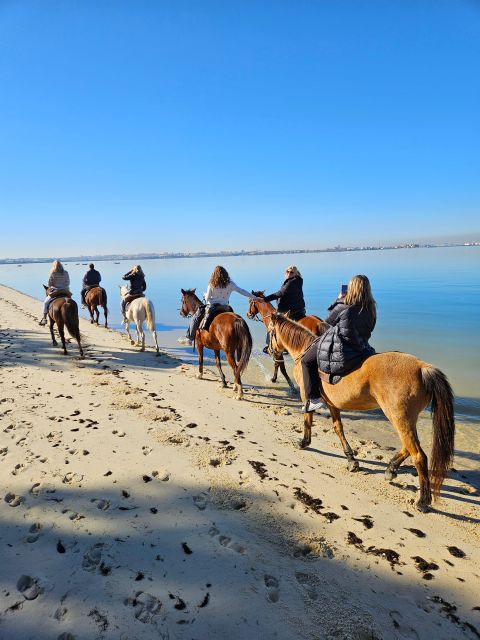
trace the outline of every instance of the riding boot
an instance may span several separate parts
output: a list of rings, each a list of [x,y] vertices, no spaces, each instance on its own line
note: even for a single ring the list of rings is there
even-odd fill
[[[47,323],[47,316],[44,314],[41,320],[39,321],[39,325],[41,326],[45,326]]]
[[[126,305],[126,301],[124,300],[122,300],[121,303],[121,310],[123,318],[123,322],[126,323],[127,321],[125,310]]]

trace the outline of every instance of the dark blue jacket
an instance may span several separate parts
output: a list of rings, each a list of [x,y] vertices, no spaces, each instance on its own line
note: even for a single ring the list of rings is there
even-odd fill
[[[143,293],[146,289],[146,282],[143,273],[132,273],[131,271],[123,276],[123,280],[127,280],[130,281],[130,289],[129,294],[139,294]]]
[[[367,310],[355,305],[345,305],[342,301],[337,301],[330,307],[331,312],[325,321],[331,326],[321,337],[318,343],[317,359],[320,371],[335,376],[344,376],[360,366],[365,359],[376,352],[369,344],[368,341],[375,326],[376,320]]]

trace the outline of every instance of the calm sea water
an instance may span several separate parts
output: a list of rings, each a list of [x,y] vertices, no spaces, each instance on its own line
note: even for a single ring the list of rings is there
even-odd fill
[[[457,395],[456,411],[459,418],[480,422],[480,247],[443,248],[287,255],[155,260],[141,261],[147,280],[147,293],[154,303],[161,346],[192,362],[197,361],[190,349],[178,345],[176,339],[184,334],[187,322],[179,316],[180,288],[196,287],[200,298],[206,287],[210,273],[216,264],[223,263],[236,283],[247,289],[266,289],[267,293],[277,290],[282,282],[285,266],[296,264],[304,276],[304,290],[308,312],[324,317],[328,306],[337,294],[340,284],[347,283],[352,275],[365,272],[370,279],[378,307],[378,321],[371,342],[377,351],[396,350],[409,352],[437,366],[447,374]],[[48,277],[49,264],[27,264],[20,267],[13,265],[0,265],[0,282],[41,299],[43,293],[42,284]],[[110,262],[96,263],[103,276],[102,284],[108,290],[111,325],[120,328],[120,318],[118,285],[122,283],[121,277],[131,266],[130,262]],[[254,339],[254,353],[246,381],[265,380],[265,374],[271,371],[271,363],[261,352],[265,337],[263,325],[247,320]],[[67,263],[73,291],[77,300],[86,265]],[[231,302],[236,311],[245,317],[248,300],[234,292]]]

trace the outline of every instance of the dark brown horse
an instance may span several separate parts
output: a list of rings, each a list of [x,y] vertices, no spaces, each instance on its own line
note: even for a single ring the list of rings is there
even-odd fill
[[[67,355],[64,327],[66,327],[69,333],[77,342],[81,358],[84,358],[83,350],[80,339],[78,305],[68,294],[63,296],[55,297],[50,304],[48,309],[49,325],[53,345],[57,346],[57,342],[54,333],[54,324],[56,324],[62,343],[64,355]],[[48,287],[43,285],[46,292],[48,293]]]
[[[107,293],[102,287],[96,286],[87,291],[85,295],[85,302],[90,314],[91,319],[91,323],[99,325],[99,317],[100,313],[98,307],[102,307],[104,312],[105,324],[104,326],[107,327],[107,318],[108,314],[107,303]],[[96,316],[94,319],[94,313]]]
[[[339,410],[369,410],[380,407],[398,433],[403,447],[389,461],[385,474],[386,480],[393,480],[402,462],[411,456],[418,473],[420,492],[417,508],[422,511],[427,511],[433,497],[437,496],[453,458],[455,429],[453,405],[453,392],[445,375],[438,369],[409,354],[398,352],[386,352],[372,355],[357,369],[345,376],[335,385],[322,381],[323,395],[331,414],[335,431],[340,440],[351,471],[358,471],[359,465],[350,446],[345,437]],[[280,314],[272,314],[270,321],[271,339],[273,343],[280,342],[288,351],[295,361],[294,376],[300,387],[303,401],[305,400],[301,364],[301,357],[317,337],[311,332]],[[426,456],[419,442],[416,426],[419,414],[431,403],[433,426],[432,450],[429,471]],[[313,412],[304,413],[304,437],[300,445],[303,449],[311,443],[311,432],[313,421]]]
[[[268,331],[268,327],[272,314],[277,312],[275,308],[270,302],[251,298],[246,316],[250,319],[255,319],[259,314]],[[277,343],[278,350],[273,350],[271,342],[269,340],[269,352],[273,359],[274,363],[274,372],[270,382],[276,382],[279,368],[290,387],[291,391],[297,393],[295,386],[287,373],[283,355],[284,349],[282,345]],[[318,317],[314,315],[308,315],[298,321],[299,324],[303,326],[316,335],[321,335],[326,329],[328,325]],[[252,291],[253,295],[260,299],[264,297],[264,291]]]
[[[231,312],[223,312],[214,318],[208,330],[198,329],[195,338],[199,359],[199,369],[198,378],[203,378],[203,351],[204,347],[212,349],[215,354],[215,361],[221,377],[223,387],[227,386],[220,359],[220,350],[224,351],[228,362],[234,372],[234,398],[240,400],[243,396],[241,376],[248,363],[252,348],[252,338],[247,325],[241,316]],[[180,313],[184,318],[196,312],[202,303],[195,293],[195,289],[187,290],[181,289],[182,296]]]

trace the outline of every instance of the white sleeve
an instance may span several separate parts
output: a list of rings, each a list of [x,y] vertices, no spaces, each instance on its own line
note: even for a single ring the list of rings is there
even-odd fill
[[[243,289],[237,285],[232,281],[230,281],[231,286],[233,291],[235,291],[249,298],[253,298],[253,294]]]
[[[204,296],[206,303],[209,303],[211,296],[211,288],[210,283],[207,288],[207,290],[204,294]]]

